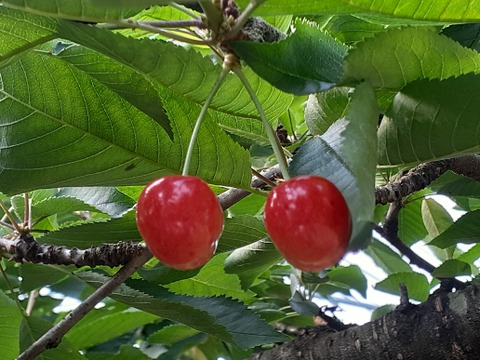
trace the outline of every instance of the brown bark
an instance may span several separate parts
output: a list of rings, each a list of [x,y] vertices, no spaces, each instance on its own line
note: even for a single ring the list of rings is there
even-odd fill
[[[389,359],[413,360],[426,359],[480,359],[480,337],[479,333],[480,325],[480,285],[468,285],[462,290],[451,292],[441,289],[431,295],[425,303],[418,305],[401,305],[394,311],[379,319],[360,326],[355,326],[339,332],[326,332],[324,328],[307,328],[294,341],[286,343],[264,352],[256,354],[250,359],[258,360],[307,359],[311,360],[324,359],[360,360]]]

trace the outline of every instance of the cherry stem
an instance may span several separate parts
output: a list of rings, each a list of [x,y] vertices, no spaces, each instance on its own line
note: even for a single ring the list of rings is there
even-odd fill
[[[112,23],[122,28],[140,29],[146,31],[153,33],[156,33],[171,39],[174,40],[195,45],[208,45],[208,41],[195,39],[179,35],[169,31],[163,30],[155,26],[150,25],[147,23],[141,22],[131,19],[126,20],[121,20],[113,22]]]
[[[288,173],[288,167],[284,152],[282,147],[271,125],[268,121],[261,105],[255,93],[247,79],[242,71],[238,65],[232,69],[239,78],[245,88],[249,94],[258,112],[264,127],[278,163],[280,169],[283,177],[287,181],[290,177]]]
[[[225,62],[222,70],[204,104],[197,119],[191,136],[189,145],[187,151],[184,164],[183,166],[182,175],[185,176],[189,174],[189,170],[193,153],[193,152],[200,128],[207,111],[214,97],[230,70],[230,67],[225,65]]]

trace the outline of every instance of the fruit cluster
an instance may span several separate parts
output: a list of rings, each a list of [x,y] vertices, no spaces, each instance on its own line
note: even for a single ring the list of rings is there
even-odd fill
[[[318,176],[301,176],[286,181],[274,188],[267,198],[264,215],[265,226],[270,237],[280,252],[290,264],[304,271],[320,271],[337,263],[347,249],[352,227],[349,209],[341,193],[330,181]],[[154,256],[170,267],[181,270],[193,269],[204,265],[213,255],[223,228],[223,213],[216,196],[204,181],[195,176],[167,176],[156,180],[147,185],[140,196],[137,206],[137,223],[140,233]]]

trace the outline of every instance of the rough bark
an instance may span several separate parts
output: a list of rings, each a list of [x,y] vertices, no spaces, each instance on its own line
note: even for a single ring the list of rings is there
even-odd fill
[[[361,326],[355,326],[339,332],[327,332],[324,328],[314,327],[305,329],[294,341],[280,345],[270,350],[256,354],[251,359],[259,360],[306,359],[312,360],[323,359],[361,360],[388,359],[414,360],[425,359],[480,359],[480,336],[478,332],[480,328],[480,285],[468,285],[462,290],[451,292],[441,289],[431,295],[425,303],[418,305],[401,305],[394,311],[377,320],[373,321]]]

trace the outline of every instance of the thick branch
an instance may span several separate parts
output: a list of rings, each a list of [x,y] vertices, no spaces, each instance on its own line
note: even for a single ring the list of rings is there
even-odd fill
[[[443,291],[438,291],[430,296],[426,302],[419,305],[412,304],[407,307],[401,307],[379,319],[363,325],[349,328],[343,331],[335,332],[324,332],[322,327],[308,328],[292,342],[285,343],[270,350],[256,354],[250,359],[259,360],[309,359],[314,360],[330,359],[354,360],[387,359],[477,359],[480,352],[480,343],[477,335],[480,324],[480,308],[477,303],[480,295],[480,285],[469,285],[465,289],[451,293]]]
[[[13,240],[4,238],[0,238],[0,247],[4,247],[9,253],[13,254],[12,260],[19,262],[27,261],[34,263],[65,265],[88,266],[93,267],[103,265],[113,267],[126,264],[144,251],[145,247],[142,243],[120,242],[113,244],[104,244],[100,246],[82,250],[75,247],[70,249],[64,246],[41,244],[37,243],[30,234],[23,234],[18,238]]]
[[[153,256],[145,247],[140,254],[134,258],[111,278],[86,299],[74,310],[63,319],[56,325],[36,341],[23,353],[16,360],[27,360],[34,359],[40,354],[47,349],[54,348],[59,344],[63,336],[98,303],[106,297],[117,287],[126,280],[141,266]]]
[[[375,192],[376,204],[384,205],[401,199],[415,192],[425,188],[444,173],[449,170],[461,175],[469,177],[480,182],[480,156],[476,155],[470,155],[461,157],[442,160],[421,164],[411,169],[398,179],[384,186],[377,188]]]

